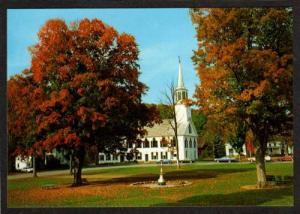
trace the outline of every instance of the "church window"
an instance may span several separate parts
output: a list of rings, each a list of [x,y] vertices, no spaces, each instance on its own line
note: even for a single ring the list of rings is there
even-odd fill
[[[189,133],[192,133],[191,125],[189,123],[188,130],[189,128]]]
[[[141,148],[141,142],[137,142],[136,144],[136,148]]]
[[[151,152],[151,159],[154,160],[158,159],[158,152],[153,153],[155,152]]]
[[[138,153],[137,155],[137,159],[140,160],[142,159],[142,153]]]
[[[149,148],[149,141],[146,139],[145,138],[144,144],[144,148]]]
[[[189,140],[185,139],[185,148],[188,148],[188,141]]]
[[[160,147],[168,147],[168,141],[164,138],[166,137],[162,137],[161,141],[160,142]]]
[[[151,142],[151,147],[155,148],[158,147],[158,143],[155,139],[154,137],[153,140]]]
[[[189,147],[192,148],[192,140],[190,138],[189,143]]]
[[[186,92],[182,91],[182,99],[185,99],[185,93]]]
[[[178,100],[181,100],[181,94],[182,93],[178,92]]]

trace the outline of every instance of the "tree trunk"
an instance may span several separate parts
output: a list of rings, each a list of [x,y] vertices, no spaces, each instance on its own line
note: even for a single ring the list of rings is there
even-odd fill
[[[73,173],[73,167],[74,169],[73,164],[73,156],[71,152],[70,156],[69,165],[69,172],[71,176]]]
[[[288,150],[288,143],[287,142],[284,144],[285,148],[285,155],[289,155]]]
[[[36,166],[36,158],[34,154],[32,157],[32,161],[33,173],[33,177],[37,177]]]
[[[176,131],[176,135],[175,139],[176,145],[176,161],[177,169],[180,169],[179,154],[178,143],[177,132],[177,128]]]
[[[257,150],[255,155],[256,157],[256,161],[257,179],[257,184],[258,188],[262,188],[266,186],[267,184],[266,177],[265,160],[265,152],[264,147],[263,149],[261,145],[260,144]]]
[[[95,157],[95,165],[96,167],[99,163],[99,150],[97,147]]]
[[[82,148],[77,151],[77,154],[74,155],[74,177],[73,186],[78,186],[82,185],[82,176],[81,178],[82,173],[82,169],[83,163],[85,152],[83,148]]]

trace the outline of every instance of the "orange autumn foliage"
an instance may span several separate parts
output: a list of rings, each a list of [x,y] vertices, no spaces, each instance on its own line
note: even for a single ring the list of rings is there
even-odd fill
[[[290,8],[228,8],[224,9],[218,8],[211,9],[191,9],[192,19],[196,27],[198,43],[198,49],[194,51],[193,61],[197,68],[197,73],[201,82],[197,87],[194,95],[197,100],[197,104],[210,120],[217,121],[221,127],[230,129],[231,125],[246,124],[248,129],[253,133],[256,147],[265,151],[266,143],[272,136],[291,130],[291,122],[293,117],[292,108],[292,79],[293,75],[292,32],[292,14]]]
[[[36,86],[33,82],[32,76],[30,71],[26,70],[21,74],[10,78],[7,84],[8,117],[8,127],[9,155],[13,156],[18,155],[29,155],[33,153],[33,149],[32,147],[36,139],[37,134],[37,126],[35,120],[36,114],[35,114],[37,107],[42,103],[44,95],[44,90],[40,87]]]
[[[230,144],[241,145],[246,142],[247,148],[256,152],[258,187],[266,186],[266,175],[264,161],[264,157],[266,153],[267,142],[274,136],[283,135],[289,139],[292,135],[293,107],[292,99],[293,67],[292,34],[292,26],[293,20],[291,8],[212,8],[210,9],[191,9],[192,20],[196,27],[198,43],[198,47],[192,58],[197,69],[197,73],[201,82],[197,87],[195,93],[196,102],[199,107],[208,118],[208,123],[212,121],[222,130],[221,134],[224,137],[237,127],[244,127],[248,134],[252,134],[252,136],[247,135],[244,140],[244,134],[235,139],[231,137]]]
[[[272,18],[278,15],[276,20],[285,25],[287,33],[281,36],[288,35],[290,21],[288,17],[290,12],[286,9],[248,9],[244,8],[238,9],[197,9],[191,10],[192,19],[196,26],[198,43],[198,49],[194,51],[193,61],[198,66],[197,73],[202,83],[196,89],[195,96],[197,99],[197,103],[207,115],[219,115],[220,119],[234,117],[237,113],[246,112],[252,115],[259,111],[254,105],[268,96],[273,96],[277,101],[277,97],[283,98],[288,106],[291,98],[292,61],[291,37],[285,37],[286,42],[282,41],[282,46],[277,40],[276,36],[265,37],[264,33],[268,33],[270,26],[274,24]],[[269,41],[272,39],[276,40],[278,44]],[[283,30],[278,27],[274,30]],[[247,119],[247,114],[242,116]],[[288,46],[283,46],[285,42]],[[269,104],[274,106],[274,102]],[[261,28],[260,31],[255,28]]]

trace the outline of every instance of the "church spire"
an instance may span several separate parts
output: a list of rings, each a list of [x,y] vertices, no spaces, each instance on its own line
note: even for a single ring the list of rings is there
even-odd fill
[[[179,64],[178,77],[177,88],[184,88],[184,85],[182,73],[182,67],[180,58],[178,55]]]
[[[176,103],[180,103],[183,100],[188,98],[187,91],[187,90],[184,86],[182,71],[182,67],[180,57],[178,57],[179,61],[178,79],[177,86],[175,91],[176,95],[175,94],[176,102]]]

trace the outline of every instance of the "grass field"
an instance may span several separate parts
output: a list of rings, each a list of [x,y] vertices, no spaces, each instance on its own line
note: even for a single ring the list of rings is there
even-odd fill
[[[71,175],[56,175],[46,177],[30,178],[25,178],[13,180],[8,180],[8,207],[115,207],[138,207],[161,206],[235,206],[239,205],[278,206],[293,206],[293,186],[278,189],[258,190],[242,190],[240,186],[256,184],[256,173],[255,164],[224,163],[210,165],[200,164],[192,164],[183,166],[178,171],[175,166],[164,166],[165,180],[187,180],[192,182],[191,186],[155,189],[128,185],[134,182],[157,180],[159,172],[159,166],[120,168],[112,168],[88,171],[83,173],[83,178],[86,178],[90,184],[85,186],[77,187],[70,187],[72,180]],[[293,175],[293,167],[292,163],[267,163],[266,167],[268,175]],[[53,189],[44,189],[44,185],[52,184],[57,187]]]

